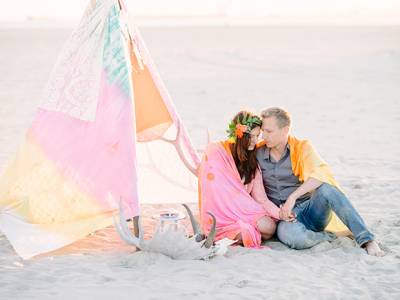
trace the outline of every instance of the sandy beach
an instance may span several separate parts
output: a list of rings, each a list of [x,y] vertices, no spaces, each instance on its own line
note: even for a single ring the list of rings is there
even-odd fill
[[[178,261],[159,254],[136,252],[121,241],[112,226],[58,251],[27,261],[18,258],[4,235],[0,234],[0,299],[265,299],[398,299],[400,295],[400,39],[400,27],[374,26],[218,26],[214,27],[196,27],[142,28],[142,34],[179,113],[198,151],[205,148],[208,130],[213,140],[223,139],[229,119],[242,107],[258,112],[266,106],[283,106],[293,114],[294,126],[293,133],[297,136],[310,139],[321,155],[330,165],[336,177],[387,253],[383,258],[370,257],[349,238],[340,238],[332,243],[323,243],[311,249],[302,251],[290,250],[275,240],[266,242],[273,249],[253,250],[233,246],[225,256],[206,261]],[[0,173],[17,149],[41,99],[44,87],[57,56],[72,29],[30,28],[0,28]],[[151,235],[156,223],[150,217],[166,205],[143,205],[142,210],[147,235]],[[196,198],[187,200],[197,212]],[[182,210],[178,204],[167,206]]]

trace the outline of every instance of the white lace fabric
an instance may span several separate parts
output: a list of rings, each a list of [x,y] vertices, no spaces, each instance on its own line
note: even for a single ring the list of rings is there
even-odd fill
[[[43,109],[60,112],[75,118],[88,121],[93,121],[95,120],[100,88],[102,71],[102,61],[105,38],[105,25],[111,6],[119,3],[115,0],[99,0],[94,3],[90,3],[78,27],[71,35],[59,57],[45,89],[44,99],[40,106]]]

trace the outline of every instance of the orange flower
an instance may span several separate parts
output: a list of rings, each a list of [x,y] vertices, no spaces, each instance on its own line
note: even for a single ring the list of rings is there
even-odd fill
[[[242,138],[244,133],[247,131],[247,126],[242,124],[237,124],[236,126],[235,135],[240,138]]]

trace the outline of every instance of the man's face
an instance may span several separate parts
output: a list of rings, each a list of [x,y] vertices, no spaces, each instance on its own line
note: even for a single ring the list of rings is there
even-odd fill
[[[288,126],[281,128],[280,129],[277,123],[276,117],[272,116],[273,117],[268,117],[263,119],[262,124],[262,137],[264,141],[265,141],[268,148],[273,148],[283,143],[286,143],[287,141],[289,129]]]

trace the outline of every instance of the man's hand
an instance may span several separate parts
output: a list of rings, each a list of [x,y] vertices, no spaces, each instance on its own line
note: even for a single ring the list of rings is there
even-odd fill
[[[307,179],[304,183],[291,194],[286,201],[283,206],[282,205],[280,211],[279,215],[281,220],[288,221],[294,221],[296,217],[292,212],[292,210],[295,204],[297,199],[303,195],[319,187],[322,183],[322,182],[312,177]]]
[[[288,221],[290,222],[295,220],[296,218],[296,217],[292,211],[296,201],[296,199],[294,196],[290,195],[284,204],[280,206],[280,210],[279,215],[281,220]]]

